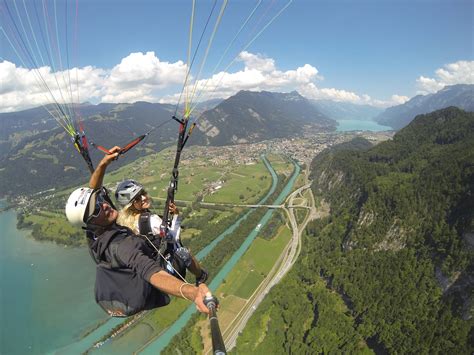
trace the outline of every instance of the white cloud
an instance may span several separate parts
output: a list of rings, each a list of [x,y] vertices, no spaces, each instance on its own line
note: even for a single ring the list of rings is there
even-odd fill
[[[131,53],[112,69],[106,69],[89,66],[62,72],[54,72],[48,67],[43,67],[36,70],[25,69],[7,61],[0,62],[0,112],[15,111],[53,102],[52,96],[58,102],[82,101],[101,102],[129,102],[142,101],[176,103],[180,95],[178,91],[184,79],[187,65],[182,61],[171,62],[160,60],[153,51],[145,53]],[[227,98],[241,90],[298,91],[309,99],[324,99],[385,107],[401,104],[407,101],[409,97],[396,94],[385,100],[375,99],[364,93],[358,93],[339,88],[322,87],[320,83],[323,79],[317,68],[307,63],[294,69],[284,70],[279,69],[275,60],[262,55],[244,51],[239,55],[238,60],[243,68],[234,72],[221,72],[199,80],[193,102],[216,98]],[[425,92],[435,92],[444,86],[462,82],[473,83],[474,61],[458,61],[437,70],[435,79],[421,76],[417,79],[418,86]],[[194,83],[191,79],[188,89],[190,94],[194,91]],[[68,87],[69,77],[72,85]],[[42,84],[43,79],[46,85]]]
[[[372,98],[368,95],[365,94],[361,95],[356,94],[356,93],[344,90],[332,88],[319,88],[313,83],[309,83],[299,88],[300,93],[309,99],[320,100],[324,100],[324,99],[342,102],[348,102],[361,105],[364,104],[370,105],[382,108],[401,104],[409,100],[408,96],[392,95],[389,100],[380,100]]]
[[[232,73],[226,72],[220,72],[197,82],[197,88],[196,92],[201,92],[195,98],[194,102],[215,98],[226,98],[236,93],[241,90],[252,90],[256,91],[263,90],[298,90],[302,85],[306,85],[317,79],[322,79],[318,75],[318,70],[313,66],[306,64],[293,70],[282,71],[277,69],[275,63],[274,59],[268,58],[261,55],[244,51],[239,55],[238,60],[244,64],[244,69]],[[176,102],[179,95],[175,95],[164,96],[160,102]],[[193,84],[189,87],[189,92],[193,92]]]
[[[474,84],[474,61],[457,61],[457,62],[448,64],[443,67],[436,70],[435,73],[435,78],[431,78],[420,76],[417,80],[417,85],[419,89],[418,93],[421,94],[433,93],[448,85],[463,84]]]
[[[275,65],[275,61],[270,58],[266,58],[260,55],[256,55],[246,51],[244,51],[239,54],[239,60],[245,63],[245,68],[253,69],[257,70],[261,72],[271,72],[276,70]]]
[[[16,111],[55,102],[63,103],[91,101],[96,102],[132,102],[141,100],[152,101],[158,100],[154,92],[183,82],[187,66],[181,61],[175,63],[163,62],[152,52],[144,53],[132,53],[110,70],[87,66],[83,68],[54,72],[47,66],[35,69],[29,69],[18,67],[13,63],[6,61],[0,62],[0,112]]]
[[[172,85],[181,84],[184,80],[186,72],[186,66],[181,60],[175,63],[163,62],[157,57],[154,52],[147,52],[146,54],[140,53],[132,53],[127,57],[122,59],[121,63],[114,67],[111,72],[105,83],[105,94],[102,98],[101,102],[130,102],[142,100],[149,101],[158,101],[153,92],[156,90],[164,89]]]
[[[102,95],[101,90],[105,73],[102,69],[98,69],[90,66],[79,69],[74,68],[68,71],[64,71],[52,72],[50,67],[44,66],[34,70],[18,67],[14,64],[8,61],[0,62],[0,80],[2,83],[0,93],[0,112],[4,112],[15,111],[32,107],[49,104],[54,102],[63,103],[92,100],[99,98]]]
[[[393,104],[398,105],[402,104],[406,102],[410,99],[408,96],[398,95],[392,95],[390,100]]]

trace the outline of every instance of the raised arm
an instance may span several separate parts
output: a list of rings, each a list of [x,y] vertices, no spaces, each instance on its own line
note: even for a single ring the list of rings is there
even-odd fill
[[[103,180],[107,166],[114,160],[118,157],[121,147],[116,146],[108,150],[113,154],[106,154],[103,158],[99,163],[91,176],[89,183],[89,187],[92,189],[96,189],[101,188],[103,184]]]

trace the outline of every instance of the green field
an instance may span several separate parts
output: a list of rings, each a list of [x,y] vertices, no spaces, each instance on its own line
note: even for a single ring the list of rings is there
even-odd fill
[[[74,244],[78,245],[83,243],[77,238],[78,230],[67,222],[64,214],[44,211],[42,211],[35,214],[25,216],[24,221],[26,223],[32,223],[34,229],[33,236],[37,239],[53,239],[58,243],[71,244],[71,236],[74,236]]]
[[[251,165],[230,165],[226,163],[219,165],[210,165],[206,157],[195,157],[191,159],[182,161],[180,168],[178,188],[176,199],[181,200],[196,201],[199,196],[206,202],[221,203],[256,203],[271,186],[271,176],[262,161]],[[105,184],[113,190],[119,181],[132,177],[143,184],[153,198],[165,198],[170,179],[173,159],[171,149],[164,151],[128,165],[106,175]]]
[[[181,240],[184,241],[188,239],[199,236],[199,234],[202,232],[198,229],[192,228],[188,228],[184,229],[184,227],[181,231]]]
[[[295,190],[299,188],[305,184],[305,178],[304,174],[300,174],[297,179],[294,185],[294,188]]]
[[[291,232],[286,226],[282,226],[279,230],[277,236],[270,240],[266,240],[259,237],[255,239],[251,246],[228,276],[225,283],[219,291],[227,295],[231,294],[246,299],[250,297],[260,283],[268,274],[279,256],[289,241],[291,236]]]
[[[305,199],[298,197],[293,199],[293,205],[298,206],[304,206]]]
[[[54,164],[58,164],[59,162],[58,158],[56,156],[45,154],[40,153],[36,152],[33,152],[32,155],[33,157],[41,159],[47,159]]]
[[[205,202],[224,203],[246,204],[257,203],[270,187],[272,182],[271,176],[267,169],[261,160],[258,164],[248,165],[244,165],[236,167],[232,167],[232,169],[224,173],[221,178],[222,183],[222,187],[212,194],[206,195],[204,200]]]

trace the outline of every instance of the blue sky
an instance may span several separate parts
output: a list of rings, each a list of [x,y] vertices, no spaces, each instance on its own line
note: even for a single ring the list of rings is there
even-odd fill
[[[384,106],[400,103],[419,93],[434,92],[446,85],[460,83],[473,83],[473,2],[461,0],[294,0],[285,10],[227,71],[230,75],[226,75],[212,95],[226,97],[241,89],[281,91],[297,90],[309,98],[325,98]],[[124,102],[141,100],[171,102],[176,99],[183,81],[186,66],[189,24],[192,0],[161,1],[157,0],[78,0],[78,42],[73,46],[78,56],[70,54],[70,58],[79,69],[81,100]],[[21,72],[19,68],[23,66],[2,34],[0,74],[6,84],[0,93],[3,97],[0,110],[11,110],[42,101],[37,92],[28,94],[28,72]],[[229,0],[202,75],[199,79],[207,79],[220,56],[252,9],[258,4],[257,0]],[[249,23],[229,52],[218,72],[224,68],[239,51],[289,0],[263,0],[255,16],[256,20],[266,13],[262,20]],[[194,43],[195,45],[214,1],[197,1],[195,16]],[[75,1],[69,1],[69,31],[73,26]],[[58,21],[65,12],[64,1],[57,0]],[[197,74],[200,62],[196,60],[192,73],[194,79]],[[7,30],[6,13],[2,10],[2,20]],[[14,11],[13,0],[6,0],[10,10]],[[200,53],[202,58],[207,42],[203,42]],[[54,1],[47,1],[52,15]],[[217,0],[216,14],[223,1]],[[70,30],[70,44],[75,43]],[[31,12],[33,8],[29,1],[28,7]],[[214,25],[215,16],[209,26]]]

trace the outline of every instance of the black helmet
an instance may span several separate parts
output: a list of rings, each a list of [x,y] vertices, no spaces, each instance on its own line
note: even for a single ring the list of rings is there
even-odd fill
[[[134,200],[134,198],[138,196],[144,189],[143,185],[133,180],[125,180],[118,184],[115,193],[115,197],[118,204],[122,207],[124,207]]]

